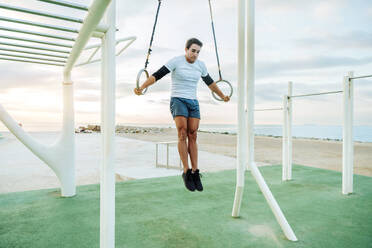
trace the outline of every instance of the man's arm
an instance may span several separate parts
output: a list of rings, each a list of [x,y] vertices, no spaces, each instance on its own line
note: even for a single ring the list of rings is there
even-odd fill
[[[226,102],[230,100],[229,96],[225,96],[221,91],[217,85],[217,83],[213,81],[213,80],[208,73],[205,77],[202,77],[203,80],[210,89],[211,90],[214,92],[222,99]]]
[[[136,88],[134,89],[134,93],[137,95],[141,95],[143,90],[148,87],[150,86],[170,72],[167,67],[163,66],[159,69],[159,70],[152,74],[140,87],[141,88]]]
[[[208,87],[214,92],[222,99],[226,102],[230,100],[229,96],[225,96],[221,91],[217,85],[217,84],[218,83],[214,82],[208,86]]]

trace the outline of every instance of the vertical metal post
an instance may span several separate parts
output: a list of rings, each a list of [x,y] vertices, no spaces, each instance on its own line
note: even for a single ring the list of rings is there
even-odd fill
[[[292,126],[293,122],[292,113],[292,98],[290,97],[288,99],[288,105],[287,103],[288,110],[287,115],[288,113],[288,131],[287,135],[288,135],[287,139],[288,153],[288,163],[287,180],[291,180],[292,178],[292,162],[293,158],[292,141]],[[290,96],[294,95],[292,93],[292,82],[288,82],[288,96]]]
[[[288,162],[289,164],[288,157],[289,152],[288,141],[288,97],[289,96],[285,95],[283,97],[283,120],[282,149],[282,181],[286,181],[288,177]]]
[[[160,144],[156,143],[156,156],[155,160],[156,164],[156,169],[158,166],[158,149],[159,145]]]
[[[108,26],[108,30],[102,39],[102,82],[101,111],[103,151],[103,158],[101,166],[100,209],[100,248],[115,248],[115,193],[114,152],[115,148],[114,144],[115,132],[115,94],[116,72],[115,49],[115,34],[116,28],[115,26],[116,4],[115,0],[111,0],[111,2],[107,9],[104,19],[105,24]]]
[[[244,177],[245,167],[247,164],[247,139],[245,99],[246,92],[245,91],[246,88],[245,85],[246,45],[246,6],[246,0],[238,0],[238,125],[237,146],[238,144],[237,153],[237,179],[234,203],[233,204],[232,217],[239,217],[241,204],[244,188]]]
[[[343,94],[344,106],[343,134],[343,160],[342,183],[342,194],[349,194],[353,192],[353,164],[354,160],[353,157],[354,153],[353,140],[353,82],[351,78],[353,76],[353,72],[349,72],[347,76],[344,77],[344,90]]]
[[[166,150],[167,156],[166,154],[167,157],[166,168],[169,169],[169,143],[167,143],[166,146]]]

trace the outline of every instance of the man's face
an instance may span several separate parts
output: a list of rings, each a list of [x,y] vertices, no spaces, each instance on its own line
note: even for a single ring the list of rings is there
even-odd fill
[[[188,62],[192,63],[196,61],[199,55],[201,48],[200,46],[196,44],[192,44],[188,50],[187,48],[185,49],[186,53],[186,57],[188,61]]]

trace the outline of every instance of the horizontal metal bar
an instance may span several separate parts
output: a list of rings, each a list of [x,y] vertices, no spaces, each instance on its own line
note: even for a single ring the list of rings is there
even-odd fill
[[[89,58],[89,59],[84,62],[74,65],[77,67],[93,63],[101,61],[101,59],[99,59],[91,60],[96,53],[101,47],[101,44],[96,44],[88,46],[83,50],[87,50],[91,49],[96,48],[96,49]],[[116,56],[122,55],[120,54],[135,41],[137,37],[133,36],[129,36],[131,37],[122,38],[116,41],[116,45],[117,45],[122,42],[126,41],[130,40],[129,41],[120,51],[116,53]]]
[[[70,45],[60,44],[58,43],[48,42],[37,40],[23,38],[10,36],[2,35],[0,35],[0,38],[15,40],[29,42],[42,44],[49,45],[57,46],[61,47],[72,48],[72,46]]]
[[[299,95],[287,96],[290,98],[300,97],[311,96],[319,95],[332,94],[342,93],[344,91],[330,91],[332,92],[327,92],[317,93],[311,94]]]
[[[44,58],[39,57],[27,56],[19,55],[4,53],[0,53],[1,56],[6,56],[20,58],[32,59],[48,61],[57,62],[65,63],[67,61],[65,60],[60,60]]]
[[[59,1],[53,0],[37,0],[39,1],[62,6],[72,8],[81,10],[88,11],[88,7],[81,5],[60,0]]]
[[[63,64],[49,63],[44,62],[32,61],[17,59],[13,59],[0,57],[0,60],[6,60],[11,61],[22,62],[31,63],[40,64],[49,65],[60,66],[64,66]]]
[[[39,36],[50,38],[65,40],[70,41],[75,41],[75,39],[73,38],[68,37],[60,36],[53,35],[40,33],[17,29],[0,26],[0,30],[8,31],[10,32],[14,32]]]
[[[67,21],[78,23],[83,23],[83,20],[81,19],[69,17],[58,15],[56,15],[44,12],[36,11],[24,8],[16,7],[11,6],[3,4],[0,4],[0,8],[9,10],[16,11],[24,13],[36,15],[51,18]]]
[[[11,43],[3,42],[0,41],[0,44],[3,45],[18,47],[33,49],[39,50],[48,51],[54,52],[61,53],[69,54],[70,52],[70,51],[54,49],[49,48],[37,47],[28,46],[19,44],[15,44]]]
[[[56,55],[55,55],[43,53],[34,52],[23,50],[10,49],[1,47],[0,48],[1,51],[5,51],[21,53],[37,55],[39,55],[53,57],[62,58],[66,58],[67,60],[68,56]]]
[[[40,27],[50,29],[62,31],[73,33],[77,33],[80,32],[76,29],[69,28],[65,27],[51,25],[39,23],[28,21],[11,18],[5,17],[1,17],[0,15],[0,20],[3,21],[11,22],[16,23],[23,24],[27,25]]]
[[[283,108],[273,108],[269,109],[254,109],[254,111],[270,111],[283,110]]]
[[[102,18],[105,12],[107,7],[111,1],[107,0],[104,1],[100,0],[94,0],[89,9],[89,11],[80,30],[77,38],[72,49],[64,70],[64,75],[65,79],[70,77],[70,73],[76,62],[78,58],[82,52],[88,41],[92,37],[93,32],[97,30],[97,26]]]
[[[372,77],[372,75],[365,75],[365,76],[351,77],[348,79],[358,79]]]

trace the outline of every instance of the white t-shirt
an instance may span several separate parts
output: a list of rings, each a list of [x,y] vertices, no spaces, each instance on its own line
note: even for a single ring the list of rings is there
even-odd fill
[[[197,84],[202,76],[203,77],[208,75],[207,69],[203,61],[197,60],[193,63],[187,62],[185,55],[181,55],[173,58],[164,65],[166,66],[171,73],[172,82],[171,93],[171,97],[179,97],[189,99],[197,99],[197,95],[196,92],[197,88]]]

